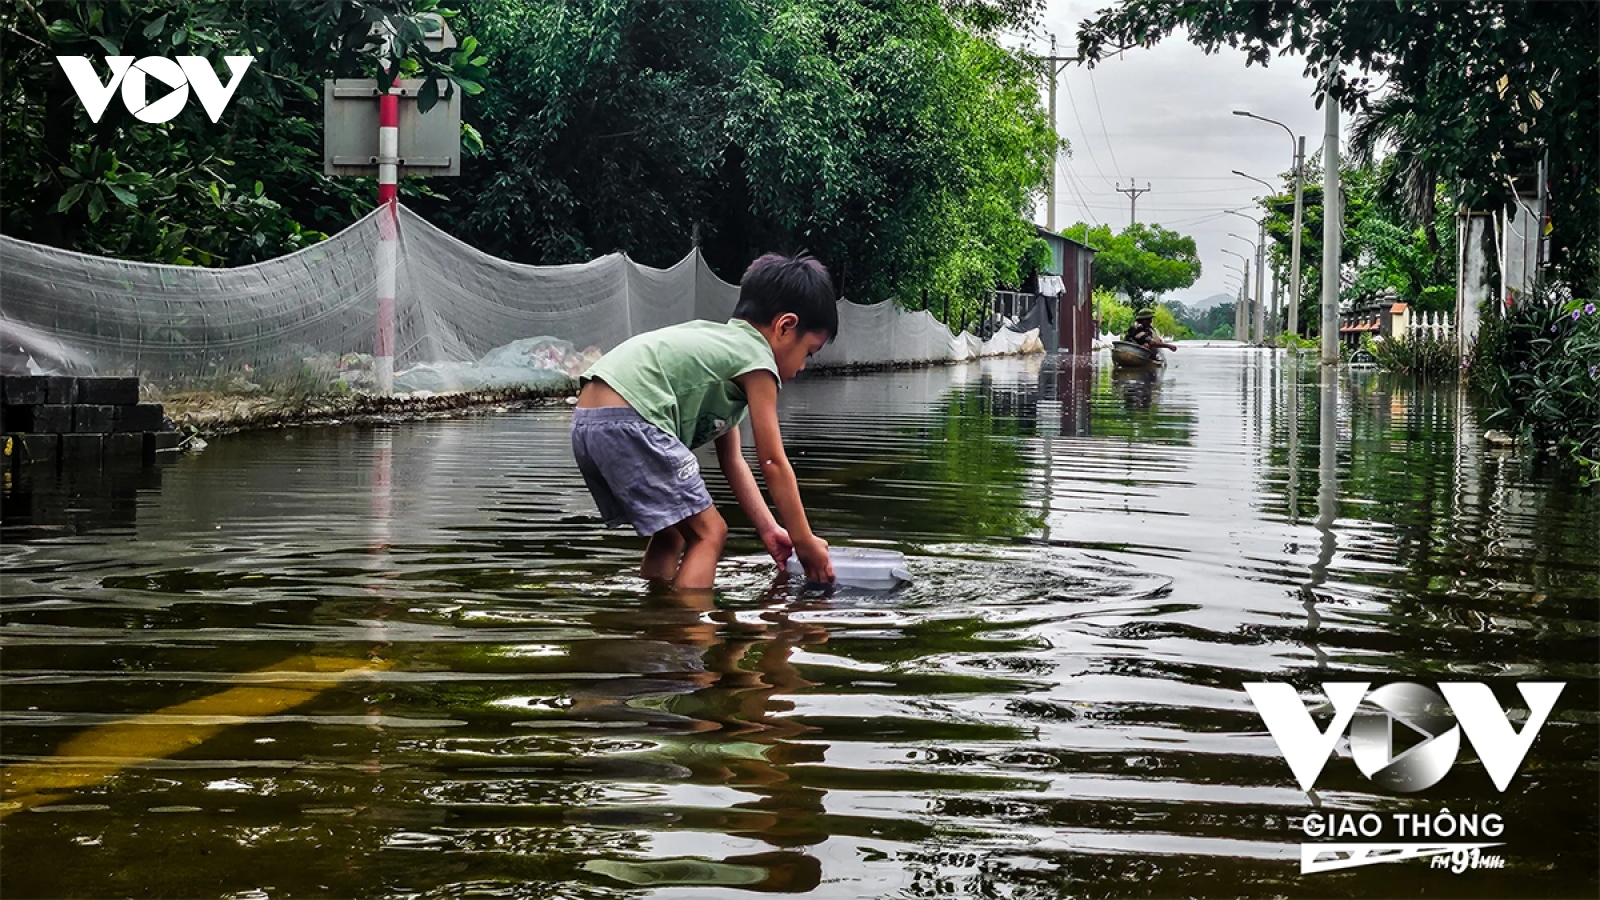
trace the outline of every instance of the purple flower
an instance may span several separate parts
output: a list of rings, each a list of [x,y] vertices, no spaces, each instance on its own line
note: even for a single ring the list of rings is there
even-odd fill
[[[1600,365],[1594,365],[1589,368],[1589,373],[1592,377],[1596,377],[1598,372],[1600,372]]]
[[[1572,321],[1577,321],[1581,314],[1581,310],[1574,310],[1572,316]]]
[[[1552,325],[1549,332],[1553,334],[1557,332],[1557,327],[1556,325]]]
[[[1524,361],[1519,363],[1519,368],[1524,371],[1527,369],[1527,365],[1526,361]]]
[[[1583,311],[1585,315],[1592,314],[1596,311],[1596,307],[1594,303],[1588,303],[1584,306]]]

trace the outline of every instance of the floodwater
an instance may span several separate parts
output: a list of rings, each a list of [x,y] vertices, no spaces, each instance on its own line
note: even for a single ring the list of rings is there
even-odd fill
[[[5,792],[0,824],[0,897],[726,897],[789,893],[817,897],[1593,897],[1600,894],[1600,699],[1597,695],[1600,498],[1565,471],[1484,447],[1477,412],[1456,394],[1344,371],[1333,378],[1267,351],[1187,346],[1151,379],[1038,359],[799,381],[783,391],[784,426],[814,527],[833,542],[906,551],[918,582],[894,593],[814,593],[780,581],[738,516],[714,599],[650,595],[633,575],[642,541],[600,528],[568,452],[564,408],[380,427],[305,428],[232,436],[158,470],[61,483],[19,479],[5,498],[0,715]],[[1303,791],[1243,685],[1287,681],[1326,729],[1323,682],[1486,683],[1500,705],[1525,710],[1519,682],[1566,685],[1504,792],[1496,789],[1468,733],[1442,781],[1405,794],[1363,775],[1344,743]],[[1457,872],[1425,857],[1301,874],[1301,845],[1309,813],[1352,816],[1321,842],[1396,842],[1394,813],[1495,830],[1476,867]],[[1393,722],[1395,770],[1419,740],[1418,717]],[[1414,844],[1475,840],[1428,832]]]

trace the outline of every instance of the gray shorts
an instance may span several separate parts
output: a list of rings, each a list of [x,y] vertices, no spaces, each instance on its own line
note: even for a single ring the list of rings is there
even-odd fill
[[[633,408],[617,407],[575,409],[571,433],[573,453],[585,481],[608,528],[631,524],[642,535],[652,535],[711,507],[713,503],[700,472],[699,461],[679,439],[641,417]]]

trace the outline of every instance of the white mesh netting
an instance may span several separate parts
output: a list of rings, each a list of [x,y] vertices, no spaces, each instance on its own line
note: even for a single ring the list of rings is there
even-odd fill
[[[306,391],[336,381],[357,389],[373,389],[381,378],[371,353],[378,344],[379,307],[380,221],[376,211],[330,239],[286,257],[240,268],[214,269],[146,264],[88,256],[0,236],[0,343],[26,351],[29,372],[81,374],[137,374],[159,389],[291,386]],[[737,288],[715,277],[696,250],[669,269],[652,269],[615,254],[577,265],[532,266],[506,262],[463,244],[402,207],[394,250],[393,379],[395,391],[447,391],[510,386],[554,386],[580,373],[594,358],[633,334],[696,318],[726,320],[737,300]],[[817,356],[815,366],[937,361],[1039,349],[1036,333],[1001,330],[985,344],[968,334],[955,335],[928,312],[907,312],[890,303],[862,306],[840,301],[840,337]]]

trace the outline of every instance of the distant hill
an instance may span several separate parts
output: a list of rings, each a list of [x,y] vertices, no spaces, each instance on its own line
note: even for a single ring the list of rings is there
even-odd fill
[[[1236,298],[1232,295],[1225,293],[1218,293],[1185,305],[1191,309],[1196,311],[1218,305],[1233,303]]]

